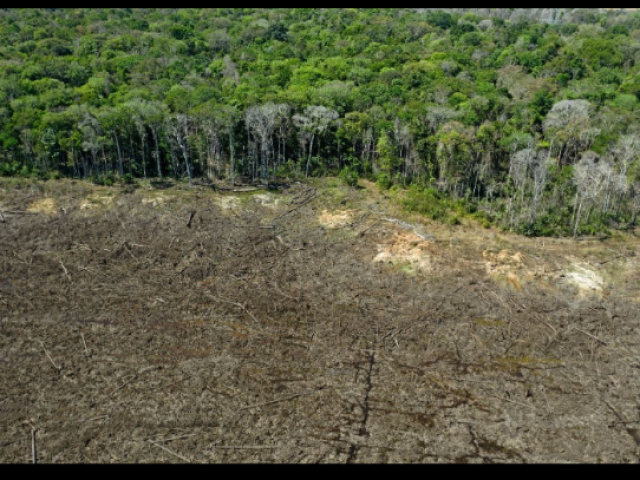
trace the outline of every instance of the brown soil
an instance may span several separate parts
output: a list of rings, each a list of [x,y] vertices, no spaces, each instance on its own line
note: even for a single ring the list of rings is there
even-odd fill
[[[388,242],[378,246],[378,253],[373,262],[380,263],[389,263],[397,265],[401,265],[406,273],[418,271],[423,272],[428,272],[432,269],[431,258],[431,254],[434,249],[433,243],[422,239],[412,232],[397,232]]]
[[[67,181],[27,184],[5,181],[0,183],[0,462],[31,462],[31,425],[37,427],[38,462],[281,462],[285,463],[438,462],[638,462],[640,458],[640,332],[637,239],[631,235],[605,241],[531,240],[469,225],[455,227],[433,224],[403,213],[373,189],[353,190],[327,180],[257,197],[181,187],[108,189]],[[327,224],[322,216],[346,213],[350,218]]]

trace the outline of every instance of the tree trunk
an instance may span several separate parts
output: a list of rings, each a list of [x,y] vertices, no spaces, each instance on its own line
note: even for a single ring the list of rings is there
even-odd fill
[[[308,179],[309,175],[309,171],[311,164],[312,158],[313,146],[315,138],[315,132],[311,137],[310,143],[309,154],[306,169],[306,176]]]
[[[114,138],[116,143],[117,148],[118,162],[118,172],[120,176],[124,176],[123,164],[123,160],[122,153],[119,141],[118,136],[117,134],[114,134]]]
[[[578,234],[578,230],[581,218],[582,209],[583,205],[583,202],[581,200],[577,214],[577,216],[574,231],[574,239],[576,239]]]
[[[216,156],[217,164],[217,176],[221,176],[221,152],[222,148],[220,147],[218,137],[216,133],[214,148]]]
[[[73,169],[72,173],[74,178],[79,178],[80,176],[79,171],[77,167],[76,161],[75,150],[72,142],[71,147],[71,155],[72,159]]]
[[[188,150],[186,146],[187,145],[181,144],[181,147],[187,171],[187,173],[189,181],[189,185],[192,185],[192,176],[190,163],[189,158]]]
[[[267,172],[267,166],[266,164],[268,152],[267,147],[263,144],[261,148],[261,166],[262,174],[261,174],[263,185],[267,185],[268,187]]]
[[[231,163],[231,174],[232,186],[235,186],[235,148],[233,140],[233,136],[230,132],[229,136]]]
[[[130,149],[131,157],[129,161],[129,173],[132,174],[133,172],[133,166],[134,166],[136,162],[135,155],[135,151],[133,145],[132,138],[130,135],[129,139],[130,141]]]
[[[104,143],[102,146],[102,150],[104,167],[105,175],[108,169],[107,166],[108,161],[107,163],[106,151],[105,153]]]
[[[93,169],[95,173],[96,177],[99,176],[99,169],[97,161],[97,157],[96,152],[92,150],[92,159]]]
[[[143,175],[143,179],[147,179],[146,163],[145,156],[145,142],[144,138],[141,138],[141,153],[142,157]]]
[[[186,143],[186,139],[183,139],[179,131],[176,135],[176,139],[180,148],[182,152],[185,163],[186,168],[189,181],[189,185],[192,185],[192,176],[188,150]]]
[[[156,128],[152,129],[152,134],[154,138],[155,147],[156,159],[157,173],[159,178],[162,179],[162,173],[160,155],[159,148],[158,133]]]

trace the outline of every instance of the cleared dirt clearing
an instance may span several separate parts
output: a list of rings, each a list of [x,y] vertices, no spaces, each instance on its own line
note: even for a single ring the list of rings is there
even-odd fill
[[[31,424],[36,426],[39,462],[638,462],[640,458],[640,342],[637,239],[632,236],[605,241],[530,240],[468,225],[456,227],[428,223],[416,216],[407,216],[373,190],[353,190],[325,181],[268,194],[270,202],[252,201],[250,194],[220,194],[207,189],[95,188],[82,183],[52,182],[26,187],[12,183],[0,184],[5,223],[0,223],[0,462],[31,462]],[[56,213],[18,214],[45,197],[55,200]],[[603,289],[600,295],[583,294],[572,271]],[[322,225],[323,212],[352,212],[348,220]],[[416,236],[412,229],[426,233],[433,241]],[[91,202],[107,196],[112,202]]]

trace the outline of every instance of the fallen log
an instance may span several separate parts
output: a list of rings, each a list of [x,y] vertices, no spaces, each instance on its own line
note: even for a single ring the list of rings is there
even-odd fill
[[[0,211],[0,215],[4,214],[11,215],[37,215],[39,214],[35,212],[23,211],[2,211],[1,213]]]

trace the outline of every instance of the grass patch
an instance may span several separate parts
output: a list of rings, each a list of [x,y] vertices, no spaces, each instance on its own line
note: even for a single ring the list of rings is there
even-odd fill
[[[502,320],[495,320],[479,318],[480,319],[473,320],[476,325],[488,327],[500,327],[506,325],[506,322]]]

